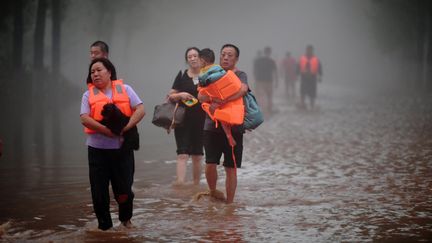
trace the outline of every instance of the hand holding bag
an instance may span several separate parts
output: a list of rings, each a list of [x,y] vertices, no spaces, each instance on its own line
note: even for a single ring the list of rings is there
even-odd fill
[[[154,111],[152,122],[155,125],[166,129],[168,134],[171,130],[172,129],[178,126],[181,126],[183,122],[185,114],[185,107],[181,106],[180,107],[178,103],[167,102],[162,104],[158,105],[155,106]]]

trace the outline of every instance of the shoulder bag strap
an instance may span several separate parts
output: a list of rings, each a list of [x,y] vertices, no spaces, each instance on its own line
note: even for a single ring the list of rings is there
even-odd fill
[[[167,130],[168,135],[173,128],[174,128],[175,124],[175,117],[179,104],[178,102],[177,102],[173,112],[173,116],[172,121],[170,126]]]

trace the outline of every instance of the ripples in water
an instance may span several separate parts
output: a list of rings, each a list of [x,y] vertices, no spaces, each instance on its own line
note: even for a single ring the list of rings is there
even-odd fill
[[[56,183],[54,179],[38,187],[26,186],[19,199],[31,198],[35,213],[24,210],[23,201],[10,199],[12,214],[21,216],[3,225],[3,241],[45,241],[60,242],[66,240],[92,242],[108,241],[131,242],[156,241],[161,242],[184,241],[212,242],[216,241],[239,242],[364,242],[409,241],[426,242],[432,238],[432,112],[430,96],[422,100],[400,97],[392,99],[382,98],[353,99],[353,97],[333,97],[320,100],[321,109],[315,112],[299,111],[292,106],[285,105],[283,99],[277,99],[276,107],[280,110],[257,130],[246,134],[243,168],[238,171],[239,182],[235,204],[227,205],[207,200],[196,202],[192,200],[193,194],[206,190],[204,177],[200,186],[171,187],[170,183],[173,179],[175,161],[147,161],[138,157],[134,188],[136,196],[132,230],[116,227],[109,232],[99,232],[92,230],[98,226],[92,212],[87,180],[78,176],[76,184],[69,180],[63,184]],[[219,168],[219,189],[224,188],[224,168]],[[82,167],[75,172],[86,176],[88,168]],[[113,210],[113,220],[117,219],[117,211]],[[112,209],[117,208],[113,201]]]

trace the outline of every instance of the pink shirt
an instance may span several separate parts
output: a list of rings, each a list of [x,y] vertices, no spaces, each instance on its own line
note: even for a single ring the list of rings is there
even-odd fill
[[[294,58],[290,57],[288,58],[284,58],[281,63],[282,70],[284,71],[285,78],[290,81],[292,81],[296,79],[296,61]]]

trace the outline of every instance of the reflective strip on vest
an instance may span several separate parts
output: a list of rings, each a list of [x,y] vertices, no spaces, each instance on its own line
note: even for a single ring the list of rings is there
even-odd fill
[[[109,103],[113,103],[121,110],[123,114],[129,117],[133,114],[132,110],[130,106],[130,101],[129,97],[125,91],[125,87],[123,84],[122,80],[112,80],[112,99],[110,99],[102,92],[93,85],[91,83],[89,86],[89,93],[90,117],[98,121],[102,120],[102,116],[101,112],[105,104]],[[95,133],[95,131],[90,130],[92,129],[85,128],[85,133]]]
[[[318,58],[314,56],[309,59],[305,56],[302,56],[300,59],[299,66],[300,64],[300,69],[301,73],[305,73],[309,72],[315,75],[316,74],[318,73],[319,62]],[[309,70],[307,70],[307,65],[309,62]]]
[[[115,85],[115,86],[117,93],[122,94],[123,92],[122,88],[120,84],[119,84]]]
[[[93,89],[93,93],[94,95],[98,95],[100,91],[95,87],[93,87],[92,91]]]

